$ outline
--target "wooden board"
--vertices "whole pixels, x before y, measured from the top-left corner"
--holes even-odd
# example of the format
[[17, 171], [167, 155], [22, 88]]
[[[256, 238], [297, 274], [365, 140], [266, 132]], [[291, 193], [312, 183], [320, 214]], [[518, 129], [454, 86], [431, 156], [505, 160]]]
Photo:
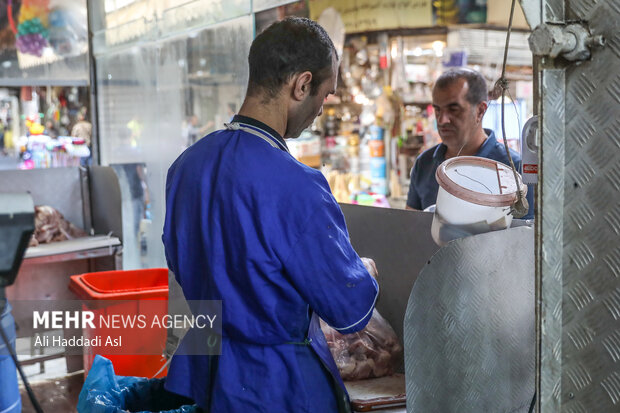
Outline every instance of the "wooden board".
[[358, 412], [375, 411], [391, 408], [404, 407], [406, 403], [406, 397], [405, 376], [402, 374], [394, 374], [394, 375], [381, 378], [344, 382], [349, 393], [353, 409]]

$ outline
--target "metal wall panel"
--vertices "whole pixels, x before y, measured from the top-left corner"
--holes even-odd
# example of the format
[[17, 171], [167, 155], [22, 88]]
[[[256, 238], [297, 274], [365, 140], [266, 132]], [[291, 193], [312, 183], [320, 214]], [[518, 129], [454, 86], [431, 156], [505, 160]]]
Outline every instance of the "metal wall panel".
[[563, 70], [544, 70], [542, 74], [542, 85], [545, 98], [542, 103], [541, 115], [542, 119], [542, 162], [540, 178], [540, 185], [543, 189], [539, 216], [541, 221], [542, 237], [542, 307], [541, 312], [543, 336], [541, 346], [541, 392], [539, 399], [544, 411], [557, 412], [560, 406], [559, 394], [561, 383], [562, 281], [563, 225], [564, 183], [565, 166], [564, 129], [565, 118], [564, 103], [564, 87], [565, 79]]
[[406, 311], [404, 336], [407, 397], [407, 411], [412, 413], [425, 412], [493, 412], [528, 413], [535, 390], [534, 256], [534, 232], [531, 228], [521, 227], [467, 237], [450, 242], [435, 254], [421, 272], [411, 292]]
[[[564, 238], [563, 271], [564, 275], [562, 350], [562, 406], [565, 411], [608, 412], [620, 411], [620, 299], [620, 205], [618, 173], [620, 162], [620, 145], [617, 119], [620, 102], [620, 73], [609, 68], [620, 68], [620, 60], [610, 47], [595, 51], [591, 60], [579, 65], [571, 65], [566, 72], [566, 171], [564, 179]], [[588, 21], [591, 33], [613, 38], [618, 33], [620, 17], [618, 1], [570, 0], [567, 4], [567, 18], [574, 17]]]
[[85, 217], [85, 211], [90, 211], [90, 206], [84, 206], [83, 181], [83, 176], [80, 171], [80, 167], [64, 167], [62, 168], [34, 169], [30, 170], [7, 170], [0, 172], [0, 192], [30, 192], [35, 205], [48, 205], [55, 208], [70, 222], [80, 228], [89, 230], [90, 218]]
[[542, 11], [543, 15], [542, 22], [553, 22], [560, 23], [564, 21], [564, 0], [541, 0], [543, 4]]
[[433, 214], [428, 212], [413, 211], [345, 204], [340, 204], [346, 221], [352, 245], [360, 256], [370, 257], [375, 260], [379, 274], [380, 294], [376, 308], [394, 329], [398, 337], [403, 337], [403, 321], [411, 289], [421, 270], [432, 256], [439, 248], [432, 239], [430, 230], [432, 222]]
[[[559, 22], [560, 10], [565, 10], [567, 20], [580, 20], [586, 22], [592, 35], [604, 35], [607, 43], [605, 47], [593, 50], [591, 60], [568, 66], [565, 70], [565, 79], [561, 82], [561, 70], [543, 70], [542, 184], [542, 286], [543, 312], [541, 356], [541, 412], [620, 412], [620, 123], [618, 116], [620, 105], [620, 15], [620, 2], [616, 0], [543, 0], [546, 22]], [[563, 122], [553, 115], [562, 112], [557, 93], [564, 93], [565, 117]], [[562, 292], [561, 306], [557, 305], [558, 290]], [[563, 129], [563, 140], [557, 137]]]

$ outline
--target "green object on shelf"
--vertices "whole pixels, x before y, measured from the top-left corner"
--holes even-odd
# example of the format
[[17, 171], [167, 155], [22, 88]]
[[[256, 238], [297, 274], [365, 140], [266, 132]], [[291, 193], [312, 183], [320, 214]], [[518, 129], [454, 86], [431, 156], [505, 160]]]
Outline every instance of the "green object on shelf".
[[375, 201], [375, 198], [371, 195], [365, 193], [361, 193], [357, 195], [356, 199], [359, 205], [370, 206], [374, 205]]

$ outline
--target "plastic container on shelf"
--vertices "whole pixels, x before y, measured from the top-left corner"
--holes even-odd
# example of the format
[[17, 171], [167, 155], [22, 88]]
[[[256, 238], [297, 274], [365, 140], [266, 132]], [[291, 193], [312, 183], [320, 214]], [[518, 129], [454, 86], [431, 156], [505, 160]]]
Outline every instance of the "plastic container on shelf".
[[[3, 340], [0, 337], [0, 412], [5, 413], [18, 413], [22, 410], [20, 393], [19, 391], [15, 364], [11, 358], [9, 350]], [[11, 307], [7, 304], [5, 308], [0, 300], [0, 308], [4, 307], [4, 311], [0, 315], [0, 324], [10, 344], [14, 349], [16, 334], [14, 321], [11, 313]]]
[[[161, 318], [167, 314], [168, 282], [168, 269], [162, 268], [136, 270], [97, 272], [71, 276], [69, 288], [85, 301], [85, 308], [94, 312], [96, 316], [110, 314], [137, 314], [141, 312], [148, 311]], [[115, 371], [122, 375], [144, 377], [154, 377], [156, 373], [160, 372], [157, 377], [165, 376], [165, 371], [159, 371], [164, 366], [165, 361], [160, 354], [152, 354], [151, 347], [155, 345], [164, 348], [166, 339], [166, 328], [133, 330], [141, 337], [134, 337], [130, 340], [124, 340], [123, 349], [123, 354], [101, 354], [113, 363]], [[86, 376], [99, 349], [86, 346], [84, 354], [84, 369]], [[86, 328], [83, 332], [84, 337], [88, 338], [113, 334], [113, 330], [99, 326], [98, 328]], [[160, 305], [145, 307], [137, 300], [160, 300], [165, 302]], [[105, 302], [110, 300], [116, 300], [109, 304]]]
[[[450, 158], [437, 167], [436, 176], [439, 188], [431, 230], [432, 236], [437, 244], [443, 245], [451, 240], [465, 236], [508, 228], [512, 222], [511, 207], [517, 200], [517, 188], [511, 167], [490, 159], [471, 156]], [[527, 192], [527, 187], [522, 183], [521, 176], [517, 173], [521, 190]]]
[[360, 142], [359, 149], [359, 164], [360, 180], [362, 189], [366, 189], [370, 190], [371, 180], [371, 169], [370, 162], [371, 158], [370, 151], [369, 140], [367, 136], [364, 136]]
[[383, 140], [384, 130], [380, 126], [376, 125], [372, 125], [368, 127], [369, 131], [369, 136], [371, 140]]
[[370, 161], [371, 188], [372, 192], [384, 195], [387, 195], [386, 163], [385, 158], [381, 157], [371, 158]]
[[370, 140], [368, 144], [369, 144], [369, 148], [370, 156], [373, 158], [379, 157], [383, 157], [384, 155], [384, 141], [382, 140]]

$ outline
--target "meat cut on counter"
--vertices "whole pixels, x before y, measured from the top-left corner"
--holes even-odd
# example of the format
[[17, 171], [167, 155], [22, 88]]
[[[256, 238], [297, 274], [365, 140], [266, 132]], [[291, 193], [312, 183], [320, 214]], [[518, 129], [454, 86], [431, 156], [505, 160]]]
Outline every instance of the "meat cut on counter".
[[35, 206], [35, 230], [29, 243], [30, 247], [46, 243], [68, 240], [83, 237], [87, 235], [84, 231], [67, 221], [59, 211], [50, 206]]

